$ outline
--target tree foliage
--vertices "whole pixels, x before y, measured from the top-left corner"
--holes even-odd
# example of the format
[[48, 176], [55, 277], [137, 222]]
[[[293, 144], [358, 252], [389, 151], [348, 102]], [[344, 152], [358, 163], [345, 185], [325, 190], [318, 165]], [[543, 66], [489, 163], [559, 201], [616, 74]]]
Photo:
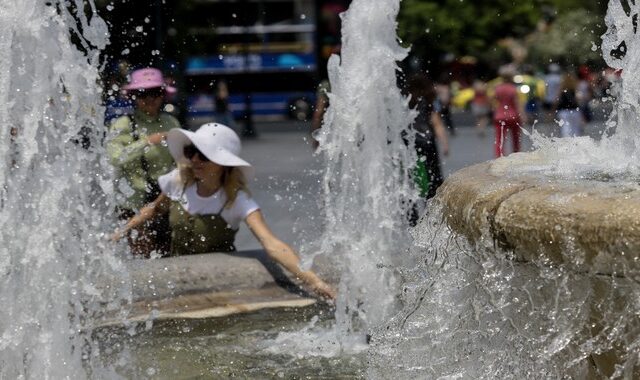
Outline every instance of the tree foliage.
[[532, 34], [527, 42], [529, 49], [530, 60], [541, 63], [550, 62], [557, 62], [567, 66], [576, 66], [580, 64], [589, 63], [593, 65], [602, 65], [603, 63], [600, 47], [601, 36], [604, 32], [604, 22], [594, 14], [582, 9], [578, 9], [559, 16], [551, 26], [545, 31]]
[[[531, 1], [501, 0], [474, 1], [470, 0], [402, 0], [399, 18], [399, 34], [404, 43], [412, 46], [413, 54], [427, 62], [437, 64], [447, 52], [458, 56], [471, 55], [482, 61], [490, 61], [503, 55], [497, 41], [507, 38], [522, 40], [536, 31], [541, 22], [557, 20], [564, 21], [559, 27], [567, 27], [566, 22], [579, 21], [580, 28], [588, 28], [584, 21], [594, 22], [603, 19], [606, 6], [605, 1], [587, 0], [537, 0]], [[572, 54], [578, 54], [578, 50], [585, 52], [582, 45], [563, 41], [572, 37], [555, 28], [553, 37], [559, 45], [572, 47]], [[580, 12], [582, 18], [562, 17], [576, 12]], [[537, 57], [545, 57], [550, 54], [540, 52]], [[591, 52], [591, 45], [588, 41], [587, 52]]]

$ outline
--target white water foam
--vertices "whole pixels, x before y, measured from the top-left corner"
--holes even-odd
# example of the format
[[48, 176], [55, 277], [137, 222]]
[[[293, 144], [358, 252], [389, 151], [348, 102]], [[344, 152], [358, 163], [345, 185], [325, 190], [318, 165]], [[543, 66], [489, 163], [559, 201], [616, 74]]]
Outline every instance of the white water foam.
[[342, 16], [342, 56], [332, 56], [328, 65], [331, 88], [329, 95], [330, 103], [319, 138], [321, 151], [326, 163], [323, 183], [325, 228], [320, 238], [322, 252], [336, 258], [341, 272], [336, 315], [337, 328], [345, 336], [355, 333], [364, 337], [367, 330], [382, 322], [394, 312], [399, 279], [395, 269], [404, 263], [404, 256], [411, 244], [406, 219], [409, 200], [415, 198], [408, 172], [416, 161], [415, 151], [407, 146], [402, 136], [416, 115], [408, 110], [408, 101], [402, 94], [396, 83], [397, 63], [406, 57], [408, 51], [399, 45], [396, 35], [396, 17], [399, 10], [399, 0], [355, 0]]
[[410, 140], [407, 144], [403, 137], [416, 114], [408, 109], [408, 99], [402, 95], [396, 83], [397, 63], [407, 56], [408, 50], [400, 46], [396, 34], [397, 25], [395, 19], [399, 10], [399, 0], [354, 0], [347, 11], [342, 14], [342, 43], [341, 56], [334, 55], [330, 59], [328, 67], [331, 88], [329, 94], [330, 105], [324, 117], [323, 127], [316, 137], [320, 142], [320, 150], [325, 162], [321, 211], [325, 221], [323, 234], [319, 236], [320, 254], [329, 258], [340, 277], [336, 307], [336, 324], [331, 331], [313, 327], [304, 332], [281, 334], [277, 346], [294, 355], [301, 352], [316, 356], [329, 356], [356, 353], [366, 349], [366, 338], [369, 331], [394, 313], [398, 306], [396, 297], [401, 280], [397, 269], [404, 264], [404, 257], [411, 244], [406, 218], [410, 202], [417, 195], [412, 188], [408, 172], [417, 159]]
[[[602, 274], [592, 270], [577, 271], [571, 268], [582, 263], [584, 252], [572, 242], [572, 236], [562, 231], [557, 232], [566, 243], [561, 252], [567, 263], [551, 264], [544, 256], [525, 262], [515, 259], [513, 252], [503, 250], [488, 229], [473, 242], [452, 231], [446, 223], [442, 208], [437, 199], [430, 204], [430, 212], [414, 230], [416, 244], [411, 254], [417, 265], [408, 271], [402, 294], [405, 308], [373, 334], [367, 376], [372, 378], [486, 379], [590, 378], [637, 379], [640, 360], [639, 314], [640, 302], [637, 272], [625, 272], [623, 276]], [[603, 53], [609, 65], [622, 70], [623, 83], [618, 95], [615, 114], [609, 122], [617, 132], [598, 143], [589, 137], [546, 139], [535, 133], [531, 136], [538, 149], [531, 153], [518, 153], [493, 161], [491, 170], [499, 176], [520, 175], [536, 176], [543, 182], [562, 180], [586, 180], [601, 179], [612, 187], [624, 182], [637, 183], [638, 176], [640, 80], [637, 75], [640, 64], [640, 40], [636, 37], [640, 2], [612, 0], [609, 5], [606, 21], [609, 29], [604, 38]], [[611, 236], [613, 245], [623, 237]], [[557, 198], [560, 208], [564, 200]]]
[[0, 378], [12, 379], [31, 378], [45, 379], [84, 378], [89, 374], [109, 376], [92, 360], [100, 354], [90, 332], [96, 312], [118, 308], [128, 293], [115, 288], [105, 288], [98, 285], [101, 280], [117, 284], [122, 266], [102, 232], [111, 230], [112, 188], [109, 165], [101, 145], [103, 112], [98, 81], [99, 52], [109, 42], [106, 24], [97, 15], [93, 1], [31, 0], [4, 0], [0, 9], [0, 157], [3, 163], [0, 170]]

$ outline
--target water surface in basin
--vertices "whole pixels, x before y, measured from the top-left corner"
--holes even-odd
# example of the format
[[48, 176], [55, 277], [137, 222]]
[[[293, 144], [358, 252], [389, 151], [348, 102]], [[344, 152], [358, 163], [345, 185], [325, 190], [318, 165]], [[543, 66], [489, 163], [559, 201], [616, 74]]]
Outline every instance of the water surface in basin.
[[286, 342], [278, 342], [277, 337], [283, 333], [294, 333], [303, 338], [303, 332], [311, 328], [328, 328], [332, 321], [332, 310], [322, 306], [312, 306], [306, 308], [274, 309], [216, 319], [155, 321], [151, 329], [145, 330], [144, 324], [138, 326], [136, 334], [130, 335], [135, 329], [111, 328], [99, 330], [95, 333], [97, 337], [108, 335], [109, 346], [102, 347], [104, 364], [113, 367], [122, 377], [139, 379], [216, 378], [315, 379], [322, 378], [331, 379], [335, 378], [348, 379], [363, 378], [366, 355], [360, 354], [325, 355], [304, 352]]

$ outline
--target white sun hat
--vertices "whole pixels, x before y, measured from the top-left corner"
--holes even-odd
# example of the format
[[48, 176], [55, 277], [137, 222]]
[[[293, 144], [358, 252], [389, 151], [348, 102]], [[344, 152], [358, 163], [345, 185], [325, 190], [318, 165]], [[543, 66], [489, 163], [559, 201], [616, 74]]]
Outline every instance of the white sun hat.
[[208, 123], [201, 126], [194, 132], [189, 131], [179, 128], [174, 128], [170, 130], [167, 136], [167, 142], [169, 150], [177, 164], [189, 164], [191, 161], [184, 156], [184, 147], [192, 144], [211, 161], [219, 165], [229, 167], [238, 167], [243, 173], [247, 179], [253, 176], [253, 167], [247, 162], [239, 157], [241, 149], [240, 137], [229, 127], [218, 123]]

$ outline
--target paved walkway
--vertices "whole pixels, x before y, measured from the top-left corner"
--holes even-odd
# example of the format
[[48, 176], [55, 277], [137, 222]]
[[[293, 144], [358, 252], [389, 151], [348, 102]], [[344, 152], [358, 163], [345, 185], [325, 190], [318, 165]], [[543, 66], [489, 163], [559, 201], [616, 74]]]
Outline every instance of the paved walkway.
[[[297, 249], [308, 247], [308, 243], [318, 236], [321, 217], [317, 200], [321, 190], [319, 184], [322, 174], [322, 164], [320, 158], [313, 155], [307, 135], [304, 131], [308, 130], [305, 124], [283, 125], [271, 124], [264, 128], [258, 125], [259, 137], [253, 140], [245, 140], [243, 144], [243, 156], [256, 167], [256, 177], [249, 186], [254, 197], [260, 205], [272, 230], [283, 240], [291, 244]], [[450, 155], [442, 158], [443, 170], [446, 176], [469, 165], [493, 159], [493, 147], [494, 133], [493, 128], [488, 128], [485, 136], [480, 137], [474, 127], [462, 126], [456, 129], [456, 136], [450, 138]], [[237, 249], [242, 250], [261, 248], [246, 227], [242, 226], [237, 238]], [[537, 129], [544, 135], [558, 136], [559, 127], [553, 123], [537, 124]], [[602, 121], [588, 126], [586, 134], [598, 139], [604, 127]], [[531, 142], [523, 135], [523, 150], [531, 150]]]

